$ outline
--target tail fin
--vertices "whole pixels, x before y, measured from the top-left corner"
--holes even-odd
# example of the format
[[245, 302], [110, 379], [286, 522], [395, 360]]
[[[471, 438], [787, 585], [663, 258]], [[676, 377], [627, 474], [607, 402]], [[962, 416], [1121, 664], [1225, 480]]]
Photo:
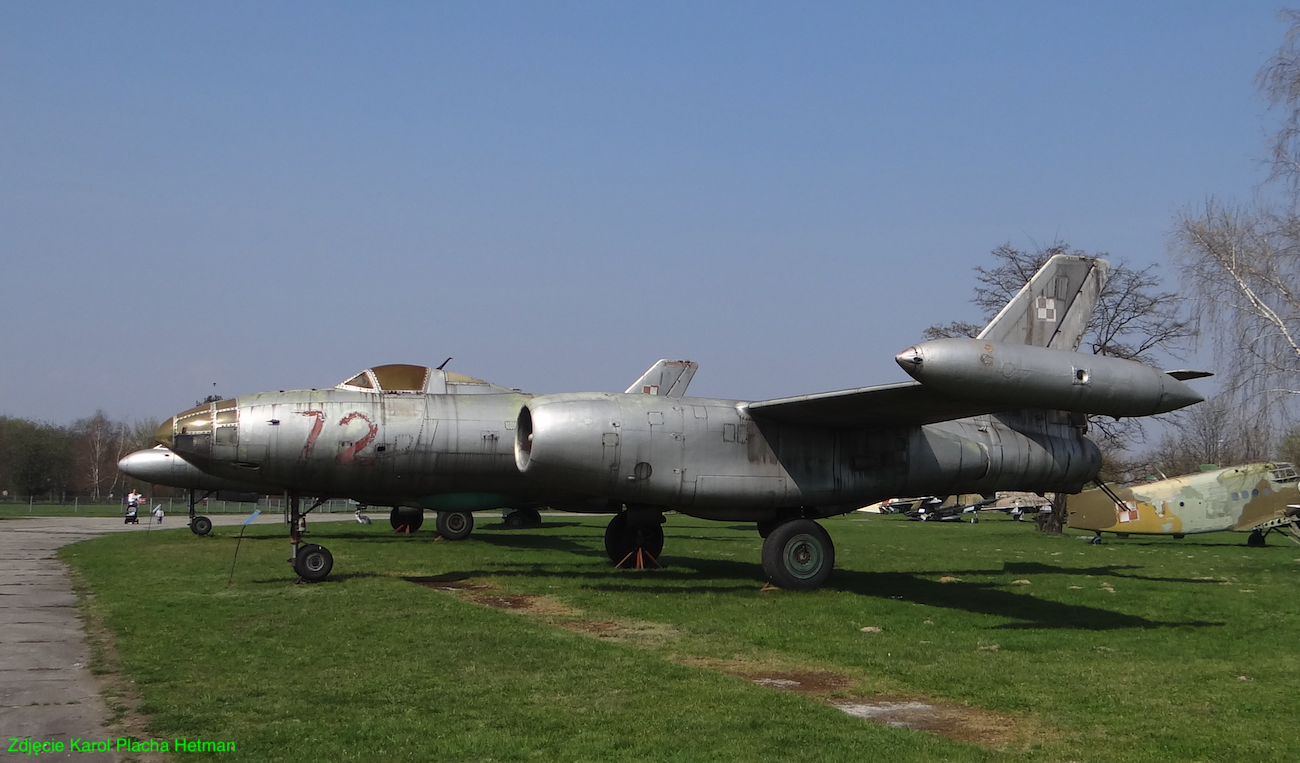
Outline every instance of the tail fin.
[[675, 397], [682, 397], [698, 367], [697, 363], [690, 361], [660, 359], [627, 389], [626, 393], [640, 393], [654, 396]]
[[976, 338], [997, 342], [1023, 344], [1072, 351], [1077, 351], [1091, 319], [1111, 266], [1107, 260], [1073, 255], [1056, 255], [1051, 257], [1020, 291], [994, 318]]

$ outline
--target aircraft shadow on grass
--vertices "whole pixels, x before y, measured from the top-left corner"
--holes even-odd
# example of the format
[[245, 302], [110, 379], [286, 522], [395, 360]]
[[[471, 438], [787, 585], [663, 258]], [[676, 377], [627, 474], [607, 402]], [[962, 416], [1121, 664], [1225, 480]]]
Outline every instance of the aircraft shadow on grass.
[[[996, 629], [1062, 629], [1099, 631], [1133, 629], [1222, 627], [1226, 623], [1200, 620], [1163, 621], [1090, 606], [1057, 602], [1003, 589], [1003, 583], [942, 583], [926, 578], [936, 573], [886, 573], [837, 570], [825, 588], [875, 598], [894, 600], [1015, 620], [991, 627]], [[459, 570], [425, 578], [405, 578], [413, 582], [455, 582], [485, 577], [529, 577], [552, 576], [570, 581], [581, 580], [595, 590], [622, 593], [656, 593], [680, 595], [752, 592], [759, 585], [755, 565], [743, 562], [671, 558], [665, 568], [640, 572], [612, 570], [603, 562], [598, 569], [576, 570], [571, 566], [533, 565], [512, 568], [507, 564], [489, 569]], [[690, 585], [665, 585], [670, 582]]]
[[[941, 582], [930, 578], [943, 575], [1092, 576], [1175, 584], [1215, 584], [1213, 580], [1144, 576], [1124, 571], [1142, 569], [1136, 565], [1110, 565], [1076, 568], [1033, 562], [1005, 562], [1001, 569], [910, 572], [866, 572], [838, 569], [825, 588], [873, 598], [897, 600], [1018, 621], [991, 626], [995, 629], [1043, 629], [1106, 630], [1188, 627], [1221, 627], [1226, 623], [1207, 621], [1162, 621], [1091, 606], [1062, 603], [1005, 590], [1005, 583]], [[513, 564], [509, 560], [480, 569], [454, 571], [432, 576], [405, 579], [411, 582], [454, 582], [483, 577], [529, 577], [550, 576], [586, 582], [592, 589], [613, 592], [665, 593], [679, 595], [751, 592], [760, 583], [760, 568], [752, 562], [672, 556], [663, 558], [664, 568], [642, 572], [613, 570], [593, 535], [557, 532], [533, 533], [511, 531], [475, 534], [473, 541], [504, 549], [559, 551], [574, 557], [573, 562]], [[403, 535], [351, 530], [323, 533], [333, 538], [408, 543], [414, 539]], [[379, 576], [372, 573], [333, 576], [340, 580]], [[547, 530], [583, 526], [578, 523], [548, 524]], [[710, 540], [707, 535], [686, 534], [692, 540]], [[282, 583], [284, 578], [254, 582]]]

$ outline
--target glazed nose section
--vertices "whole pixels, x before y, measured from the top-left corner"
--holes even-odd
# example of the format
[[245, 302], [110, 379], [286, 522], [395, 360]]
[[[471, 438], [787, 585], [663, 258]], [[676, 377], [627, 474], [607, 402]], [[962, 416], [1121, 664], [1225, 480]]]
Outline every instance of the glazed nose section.
[[155, 448], [133, 452], [118, 461], [118, 466], [119, 471], [139, 480], [155, 484], [163, 484], [168, 478], [172, 469], [172, 464], [177, 457], [165, 448]]
[[180, 454], [205, 457], [210, 454], [213, 429], [214, 412], [212, 403], [195, 407], [176, 415], [163, 424], [156, 434], [158, 441]]
[[172, 447], [175, 423], [175, 417], [170, 417], [159, 426], [155, 433], [155, 441], [160, 444], [168, 448]]

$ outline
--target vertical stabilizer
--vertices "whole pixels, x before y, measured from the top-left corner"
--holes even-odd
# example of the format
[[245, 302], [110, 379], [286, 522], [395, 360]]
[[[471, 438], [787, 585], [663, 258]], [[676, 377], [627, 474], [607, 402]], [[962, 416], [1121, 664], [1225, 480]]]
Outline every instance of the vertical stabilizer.
[[1021, 290], [980, 333], [978, 338], [996, 342], [1023, 344], [1077, 352], [1090, 321], [1111, 266], [1107, 260], [1073, 255], [1052, 256]]
[[699, 365], [692, 361], [660, 359], [632, 385], [625, 392], [631, 394], [643, 394], [667, 397], [682, 397]]

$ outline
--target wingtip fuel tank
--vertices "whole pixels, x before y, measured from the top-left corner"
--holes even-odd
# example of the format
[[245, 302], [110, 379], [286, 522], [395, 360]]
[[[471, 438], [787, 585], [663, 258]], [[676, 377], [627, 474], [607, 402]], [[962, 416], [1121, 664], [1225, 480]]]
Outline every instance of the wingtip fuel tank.
[[896, 355], [896, 361], [907, 373], [927, 387], [958, 397], [1005, 403], [1010, 406], [1042, 408], [1121, 417], [1153, 415], [1170, 412], [1205, 400], [1197, 391], [1167, 373], [1134, 361], [1019, 344], [1007, 344], [977, 339], [949, 338], [922, 342]]

